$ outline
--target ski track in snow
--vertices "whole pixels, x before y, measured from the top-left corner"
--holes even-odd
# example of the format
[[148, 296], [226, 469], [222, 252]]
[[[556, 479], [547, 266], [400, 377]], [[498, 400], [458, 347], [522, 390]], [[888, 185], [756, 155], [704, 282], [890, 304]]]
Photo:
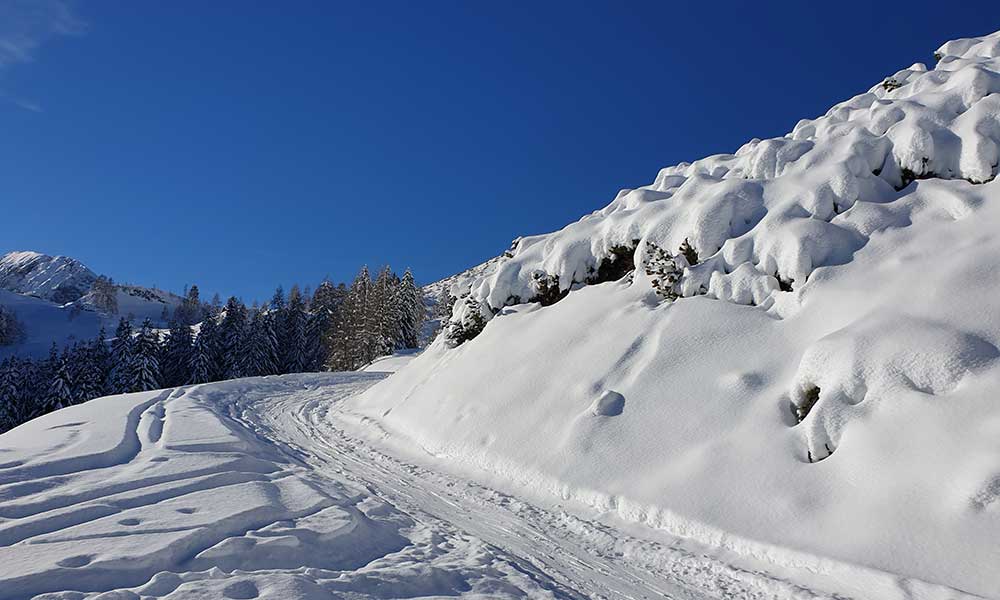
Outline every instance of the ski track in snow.
[[686, 545], [637, 538], [610, 525], [556, 508], [547, 508], [478, 483], [413, 464], [344, 432], [336, 425], [340, 402], [386, 377], [384, 373], [300, 375], [250, 379], [101, 399], [48, 415], [0, 437], [0, 599], [275, 598], [411, 598], [415, 597], [536, 598], [670, 598], [679, 600], [847, 597], [827, 596], [773, 575], [735, 565]]

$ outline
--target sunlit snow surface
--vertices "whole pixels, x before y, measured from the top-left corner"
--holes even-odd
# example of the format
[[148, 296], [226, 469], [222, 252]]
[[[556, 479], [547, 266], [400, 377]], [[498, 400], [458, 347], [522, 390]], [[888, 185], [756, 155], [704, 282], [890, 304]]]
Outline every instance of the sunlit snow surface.
[[256, 419], [306, 426], [288, 417], [303, 406], [322, 407], [373, 383], [384, 373], [255, 379], [176, 390], [104, 398], [47, 415], [0, 436], [0, 598], [26, 598], [49, 592], [48, 598], [83, 598], [118, 589], [117, 593], [100, 598], [389, 598], [433, 595], [482, 597], [550, 597], [560, 586], [511, 562], [481, 541], [420, 521], [331, 469], [325, 474], [300, 450], [252, 430], [261, 424], [241, 421], [240, 412], [251, 411]]
[[[385, 440], [364, 441], [352, 435], [372, 427], [343, 409], [343, 399], [386, 377], [386, 373], [298, 375], [240, 380], [169, 391], [109, 397], [52, 413], [0, 436], [0, 598], [82, 599], [191, 598], [349, 599], [372, 598], [533, 598], [570, 600], [666, 597], [693, 600], [712, 598], [828, 598], [865, 589], [864, 597], [897, 598], [897, 577], [830, 563], [821, 579], [809, 571], [783, 569], [650, 530], [629, 532], [585, 507], [571, 508], [502, 491], [446, 471], [446, 465], [412, 447], [392, 450]], [[936, 598], [960, 598], [945, 589], [906, 580], [905, 585]]]
[[[620, 194], [611, 204], [552, 234], [523, 238], [508, 255], [464, 286], [479, 303], [457, 302], [456, 319], [475, 309], [492, 318], [479, 336], [453, 350], [441, 339], [391, 378], [347, 403], [384, 433], [473, 472], [488, 473], [647, 525], [781, 565], [798, 564], [823, 574], [832, 559], [1000, 598], [1000, 190], [996, 179], [1000, 128], [1000, 34], [946, 43], [934, 70], [916, 64], [816, 119], [801, 121], [787, 137], [750, 142], [734, 155], [720, 155], [662, 170], [652, 185]], [[698, 250], [700, 263], [684, 271], [678, 302], [664, 302], [653, 291], [642, 267], [647, 240], [675, 254], [685, 238]], [[634, 279], [585, 286], [602, 256], [639, 240]], [[555, 277], [569, 295], [549, 307], [530, 303], [539, 274]], [[800, 424], [792, 408], [819, 399]], [[791, 283], [792, 291], [782, 290], [776, 275]]]

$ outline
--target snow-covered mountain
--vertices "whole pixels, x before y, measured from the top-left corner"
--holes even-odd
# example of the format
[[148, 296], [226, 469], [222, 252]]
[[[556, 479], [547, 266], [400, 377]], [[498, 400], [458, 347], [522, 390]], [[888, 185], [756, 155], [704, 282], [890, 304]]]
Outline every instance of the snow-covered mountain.
[[[776, 139], [752, 140], [737, 151], [664, 168], [648, 186], [622, 191], [609, 205], [554, 233], [521, 238], [512, 250], [475, 274], [454, 310], [451, 341], [442, 334], [423, 355], [348, 404], [373, 439], [387, 436], [466, 471], [493, 475], [738, 553], [830, 574], [834, 564], [857, 565], [987, 596], [1000, 590], [996, 539], [1000, 539], [1000, 302], [1000, 181], [1000, 33], [945, 43], [936, 53], [936, 67], [914, 64]], [[936, 597], [909, 581], [902, 596]]]
[[75, 259], [63, 256], [51, 256], [31, 251], [16, 251], [0, 256], [0, 289], [44, 299], [59, 304], [65, 304], [77, 300], [89, 291], [97, 276], [94, 272]]
[[125, 317], [138, 324], [148, 317], [159, 327], [166, 325], [164, 315], [172, 314], [181, 301], [179, 296], [162, 290], [126, 284], [113, 285], [113, 310], [98, 301], [92, 287], [98, 276], [81, 262], [69, 257], [48, 255], [29, 251], [10, 252], [0, 258], [0, 305], [12, 312], [23, 326], [24, 335], [20, 342], [12, 345], [0, 345], [0, 358], [11, 355], [43, 356], [54, 342], [58, 345], [87, 340], [96, 336], [102, 326], [111, 333], [120, 317]]

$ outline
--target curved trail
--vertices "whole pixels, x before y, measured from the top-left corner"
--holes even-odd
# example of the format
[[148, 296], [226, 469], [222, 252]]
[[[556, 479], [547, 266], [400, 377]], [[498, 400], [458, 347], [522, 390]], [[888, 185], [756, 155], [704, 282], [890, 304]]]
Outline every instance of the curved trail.
[[408, 514], [416, 521], [449, 536], [472, 537], [483, 541], [525, 573], [535, 574], [559, 598], [666, 598], [689, 600], [708, 598], [816, 598], [820, 594], [759, 572], [751, 572], [685, 549], [633, 538], [602, 523], [591, 521], [564, 512], [547, 509], [480, 484], [408, 463], [350, 435], [334, 425], [339, 401], [368, 387], [382, 377], [376, 374], [359, 374], [332, 388], [319, 380], [303, 381], [301, 388], [259, 399], [233, 398], [228, 414], [260, 437], [279, 446], [323, 476], [348, 481]]
[[[386, 373], [318, 373], [247, 379], [99, 399], [47, 415], [0, 437], [0, 600], [106, 598], [179, 600], [193, 597], [334, 600], [418, 598], [608, 600], [670, 599], [674, 600], [851, 598], [851, 594], [826, 595], [777, 576], [775, 571], [800, 580], [802, 573], [767, 567], [768, 574], [749, 567], [753, 562], [659, 532], [601, 521], [596, 514], [528, 499], [435, 468], [435, 460], [408, 459], [375, 441], [362, 440], [342, 402], [386, 377]], [[958, 595], [925, 595], [893, 591], [884, 598], [952, 600]]]

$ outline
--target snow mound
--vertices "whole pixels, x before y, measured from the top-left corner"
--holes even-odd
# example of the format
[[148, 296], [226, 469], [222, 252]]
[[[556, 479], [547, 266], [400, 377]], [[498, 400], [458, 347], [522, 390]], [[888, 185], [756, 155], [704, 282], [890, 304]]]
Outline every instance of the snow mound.
[[[701, 260], [687, 270], [679, 288], [684, 296], [701, 294], [742, 304], [765, 305], [780, 290], [779, 280], [798, 288], [818, 267], [844, 264], [868, 241], [872, 229], [862, 230], [852, 220], [858, 206], [892, 203], [914, 179], [962, 179], [978, 185], [996, 177], [1000, 139], [1000, 32], [985, 37], [949, 42], [940, 49], [941, 60], [932, 71], [919, 63], [900, 71], [865, 92], [834, 106], [823, 117], [801, 121], [785, 137], [763, 140], [753, 139], [733, 154], [716, 155], [662, 169], [650, 186], [623, 190], [609, 205], [554, 233], [518, 239], [511, 251], [467, 285], [473, 297], [497, 311], [505, 306], [537, 299], [539, 277], [551, 278], [562, 292], [597, 280], [601, 265], [613, 259], [616, 249], [641, 247], [646, 240], [674, 252], [687, 239]], [[460, 320], [464, 308], [460, 305], [454, 320]], [[882, 220], [881, 227], [892, 226], [892, 221]]]
[[944, 395], [953, 390], [967, 374], [985, 367], [1000, 356], [998, 348], [980, 337], [960, 331], [945, 323], [891, 313], [870, 315], [815, 342], [804, 353], [790, 393], [796, 414], [802, 415], [808, 441], [808, 457], [810, 461], [827, 457], [836, 449], [844, 430], [852, 420], [864, 418], [886, 401], [899, 401], [913, 391], [927, 395]]

